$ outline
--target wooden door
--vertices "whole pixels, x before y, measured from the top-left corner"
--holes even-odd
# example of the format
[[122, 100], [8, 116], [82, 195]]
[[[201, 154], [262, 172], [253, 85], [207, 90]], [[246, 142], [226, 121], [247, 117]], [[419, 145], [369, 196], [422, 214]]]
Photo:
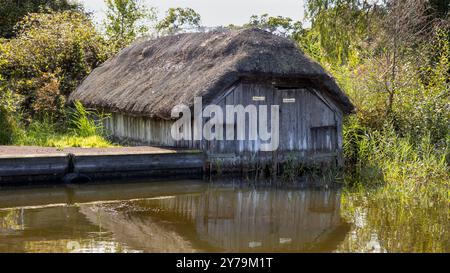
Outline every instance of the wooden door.
[[279, 137], [280, 141], [279, 150], [282, 151], [289, 151], [300, 150], [301, 146], [302, 122], [302, 109], [299, 107], [301, 100], [302, 89], [287, 89], [285, 90], [275, 90], [274, 96], [276, 104], [278, 104], [280, 108], [279, 131]]

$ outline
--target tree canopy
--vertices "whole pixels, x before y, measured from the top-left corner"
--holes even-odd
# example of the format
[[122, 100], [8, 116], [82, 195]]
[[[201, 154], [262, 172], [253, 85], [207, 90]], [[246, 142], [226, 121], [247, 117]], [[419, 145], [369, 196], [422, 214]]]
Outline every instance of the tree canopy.
[[184, 28], [195, 28], [200, 26], [201, 16], [194, 10], [190, 8], [182, 8], [178, 7], [176, 8], [169, 8], [167, 12], [165, 17], [156, 25], [156, 30], [160, 33], [170, 34], [175, 33], [179, 31]]
[[106, 6], [107, 6], [106, 17], [104, 24], [106, 28], [106, 33], [110, 40], [112, 41], [116, 51], [129, 44], [138, 37], [143, 35], [148, 32], [150, 28], [149, 26], [150, 22], [156, 19], [156, 14], [154, 8], [148, 8], [142, 4], [139, 0], [105, 0]]
[[0, 0], [0, 37], [9, 38], [14, 37], [14, 26], [25, 16], [30, 13], [42, 12], [61, 11], [69, 10], [76, 11], [82, 11], [82, 7], [80, 5], [69, 0], [19, 0], [21, 1], [13, 0]]
[[85, 14], [72, 11], [63, 12], [35, 13], [27, 15], [18, 23], [16, 37], [0, 43], [0, 96], [14, 96], [14, 104], [19, 107], [26, 117], [52, 115], [56, 118], [62, 114], [66, 97], [91, 71], [108, 58], [107, 46], [103, 37], [98, 33], [90, 20]]

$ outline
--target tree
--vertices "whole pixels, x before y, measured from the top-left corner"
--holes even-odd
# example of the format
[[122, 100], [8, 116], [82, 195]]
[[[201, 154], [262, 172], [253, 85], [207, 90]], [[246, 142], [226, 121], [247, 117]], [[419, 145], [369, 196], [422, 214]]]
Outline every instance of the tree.
[[388, 93], [386, 108], [386, 114], [389, 115], [392, 111], [395, 98], [402, 88], [410, 83], [412, 79], [416, 78], [420, 67], [425, 61], [426, 46], [431, 38], [432, 27], [429, 20], [429, 6], [427, 0], [391, 0], [386, 5], [386, 13], [381, 24], [382, 32], [377, 42], [375, 49], [374, 56], [383, 70], [379, 72], [380, 78], [384, 85], [384, 92]]
[[60, 118], [63, 114], [65, 99], [91, 71], [109, 57], [106, 43], [90, 20], [85, 14], [71, 11], [40, 13], [26, 15], [18, 24], [16, 38], [0, 41], [0, 104], [8, 102], [7, 98], [15, 97], [13, 101], [26, 118], [39, 117], [46, 115], [51, 115], [56, 119]]
[[284, 36], [289, 36], [295, 39], [302, 31], [302, 25], [300, 21], [293, 21], [291, 18], [279, 16], [273, 17], [266, 14], [260, 15], [262, 16], [252, 15], [250, 18], [250, 22], [243, 26], [248, 27], [257, 27], [275, 34], [278, 34]]
[[82, 12], [82, 8], [79, 4], [71, 2], [70, 0], [19, 0], [21, 1], [13, 0], [0, 0], [0, 37], [7, 38], [12, 38], [14, 35], [14, 26], [25, 16], [29, 13], [43, 12], [60, 11], [70, 10]]
[[448, 19], [450, 11], [450, 0], [430, 0], [429, 2], [431, 9], [432, 14], [433, 12], [433, 17], [444, 19]]
[[356, 0], [306, 0], [306, 16], [311, 22], [311, 29], [307, 34], [307, 39], [315, 41], [322, 52], [322, 58], [327, 62], [339, 64], [346, 64], [353, 53], [352, 50], [358, 47], [363, 43], [371, 42], [368, 37], [372, 31], [378, 30], [371, 30], [372, 18], [379, 18], [380, 14], [378, 13], [379, 1]]
[[106, 29], [106, 34], [113, 43], [114, 49], [116, 51], [126, 46], [138, 37], [148, 32], [149, 28], [148, 26], [149, 22], [155, 20], [156, 16], [154, 8], [147, 8], [138, 0], [105, 0], [107, 8], [105, 25]]
[[[432, 131], [441, 140], [444, 130], [437, 129], [442, 120], [440, 113], [445, 112], [439, 103], [444, 97], [441, 93], [449, 83], [444, 80], [448, 75], [448, 66], [442, 65], [443, 68], [437, 69], [437, 64], [443, 63], [448, 54], [445, 46], [439, 45], [446, 38], [437, 38], [437, 28], [442, 37], [448, 37], [449, 24], [446, 16], [445, 5], [435, 4], [442, 1], [416, 0], [358, 1], [346, 0], [308, 0], [307, 6], [312, 25], [301, 38], [299, 44], [305, 52], [319, 61], [332, 72], [342, 87], [352, 98], [358, 109], [358, 121], [368, 128], [380, 130], [388, 123], [400, 134], [407, 134]], [[443, 77], [434, 77], [435, 71], [439, 71]], [[423, 124], [432, 124], [425, 129]], [[439, 84], [431, 85], [434, 81]], [[437, 44], [433, 49], [433, 42]]]
[[165, 17], [157, 24], [156, 29], [159, 33], [173, 34], [179, 31], [184, 28], [194, 28], [200, 26], [201, 16], [194, 10], [190, 8], [182, 8], [179, 7], [175, 8], [169, 8], [167, 12]]

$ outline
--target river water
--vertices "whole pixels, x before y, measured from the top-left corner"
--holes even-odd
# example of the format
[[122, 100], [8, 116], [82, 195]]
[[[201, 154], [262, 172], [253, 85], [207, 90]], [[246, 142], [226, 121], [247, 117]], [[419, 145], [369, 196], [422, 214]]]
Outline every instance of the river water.
[[[0, 252], [338, 252], [342, 251], [371, 252], [399, 251], [385, 243], [401, 239], [395, 232], [386, 232], [371, 227], [366, 215], [371, 211], [352, 208], [351, 212], [343, 210], [343, 197], [340, 188], [318, 189], [290, 186], [256, 186], [239, 182], [220, 182], [210, 183], [189, 180], [189, 181], [122, 183], [58, 186], [53, 187], [0, 189]], [[447, 246], [445, 242], [429, 242], [440, 248], [428, 250], [445, 251]], [[445, 226], [441, 237], [432, 240], [448, 240], [448, 231]], [[411, 246], [403, 251], [415, 251], [417, 246]], [[417, 230], [415, 236], [422, 236]]]

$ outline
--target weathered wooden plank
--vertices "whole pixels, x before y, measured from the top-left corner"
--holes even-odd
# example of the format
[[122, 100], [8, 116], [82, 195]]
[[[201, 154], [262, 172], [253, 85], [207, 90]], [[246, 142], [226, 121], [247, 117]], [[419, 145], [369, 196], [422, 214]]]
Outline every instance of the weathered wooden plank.
[[[342, 111], [325, 95], [311, 88], [285, 89], [287, 88], [277, 89], [269, 84], [247, 82], [238, 84], [220, 95], [216, 100], [218, 104], [223, 110], [224, 118], [226, 117], [226, 105], [241, 105], [246, 106], [250, 104], [257, 106], [266, 104], [268, 108], [268, 132], [272, 131], [270, 124], [270, 105], [280, 105], [280, 131], [279, 152], [290, 151], [301, 151], [305, 156], [322, 151], [333, 151], [342, 152]], [[231, 132], [237, 135], [236, 126], [225, 119], [223, 126], [224, 140], [204, 141], [183, 140], [175, 142], [172, 138], [170, 132], [172, 121], [158, 120], [142, 117], [133, 117], [120, 114], [114, 114], [104, 125], [112, 135], [124, 139], [129, 139], [136, 142], [154, 145], [167, 146], [174, 146], [182, 148], [199, 148], [211, 154], [219, 154], [234, 153], [241, 156], [253, 155], [264, 156], [261, 152], [261, 139], [255, 140], [249, 140], [250, 121], [247, 113], [245, 120], [245, 132], [246, 140], [226, 140], [226, 133]], [[260, 124], [256, 123], [256, 128], [258, 132]], [[329, 127], [325, 129], [315, 129]]]

